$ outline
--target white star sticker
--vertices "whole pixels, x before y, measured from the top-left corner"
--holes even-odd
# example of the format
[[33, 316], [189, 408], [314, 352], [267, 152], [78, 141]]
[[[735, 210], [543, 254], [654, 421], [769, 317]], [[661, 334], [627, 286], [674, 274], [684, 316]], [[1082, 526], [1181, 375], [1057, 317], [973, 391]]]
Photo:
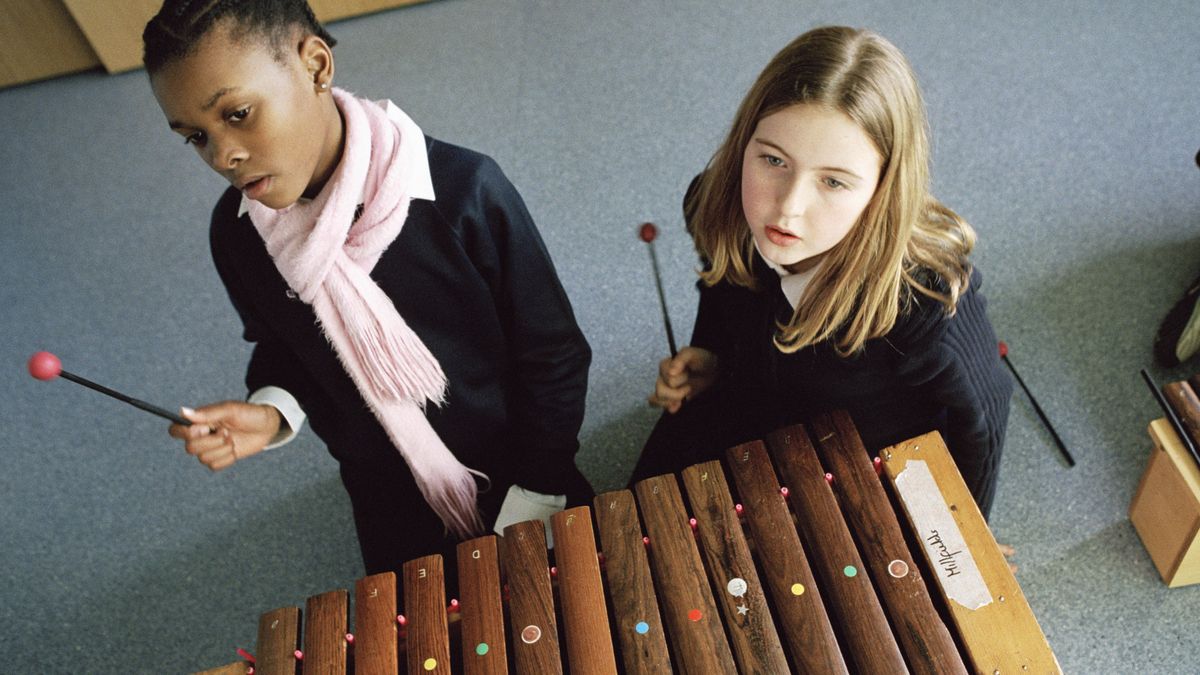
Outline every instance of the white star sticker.
[[748, 611], [748, 607], [743, 605], [737, 606], [737, 610], [740, 615], [745, 615]]

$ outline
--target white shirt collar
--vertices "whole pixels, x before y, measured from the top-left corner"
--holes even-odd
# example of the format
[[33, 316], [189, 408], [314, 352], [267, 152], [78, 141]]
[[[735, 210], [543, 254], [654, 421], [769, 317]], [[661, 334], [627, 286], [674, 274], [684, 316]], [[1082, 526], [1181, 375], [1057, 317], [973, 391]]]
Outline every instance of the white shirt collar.
[[[412, 199], [421, 199], [435, 202], [435, 197], [424, 134], [408, 115], [389, 100], [378, 102], [397, 126], [405, 131], [414, 130], [413, 138], [401, 143], [400, 160], [406, 163], [406, 169], [410, 178], [410, 195]], [[244, 215], [249, 209], [249, 199], [243, 195], [239, 208], [238, 217]], [[308, 203], [309, 199], [301, 198], [298, 203]]]
[[803, 272], [793, 273], [767, 258], [758, 248], [757, 242], [754, 242], [755, 248], [766, 264], [780, 276], [781, 290], [794, 310], [797, 306], [800, 298], [821, 265], [815, 265]]

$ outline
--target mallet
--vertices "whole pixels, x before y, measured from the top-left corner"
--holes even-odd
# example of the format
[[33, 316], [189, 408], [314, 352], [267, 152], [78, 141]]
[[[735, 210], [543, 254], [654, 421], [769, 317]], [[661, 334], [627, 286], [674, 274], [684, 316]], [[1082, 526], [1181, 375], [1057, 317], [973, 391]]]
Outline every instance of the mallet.
[[676, 357], [677, 350], [661, 280], [661, 276], [653, 241], [657, 238], [657, 228], [653, 223], [647, 222], [641, 225], [639, 229], [639, 236], [648, 246], [652, 264], [655, 281], [661, 308], [671, 356]]
[[59, 358], [50, 352], [40, 351], [31, 356], [28, 363], [29, 372], [35, 378], [41, 380], [50, 380], [59, 376], [161, 417], [182, 425], [190, 426], [192, 422], [175, 413], [131, 397], [88, 380], [63, 369]]
[[1037, 414], [1049, 431], [1069, 466], [1075, 466], [1075, 461], [1034, 396], [1025, 384], [1008, 358], [1008, 345], [1002, 340], [998, 344], [1000, 356], [1030, 400]]

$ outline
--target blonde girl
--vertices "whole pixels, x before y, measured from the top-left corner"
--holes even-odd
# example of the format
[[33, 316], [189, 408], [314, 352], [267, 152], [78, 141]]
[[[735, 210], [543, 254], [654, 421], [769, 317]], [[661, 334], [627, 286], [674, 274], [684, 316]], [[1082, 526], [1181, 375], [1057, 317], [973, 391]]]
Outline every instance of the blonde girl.
[[699, 281], [700, 301], [691, 344], [661, 363], [650, 403], [666, 411], [644, 448], [633, 479], [677, 469], [789, 423], [802, 422], [825, 410], [849, 410], [869, 451], [930, 430], [941, 431], [982, 509], [987, 512], [993, 499], [1012, 386], [1003, 368], [980, 288], [981, 277], [968, 258], [976, 240], [973, 229], [929, 192], [929, 143], [922, 97], [912, 70], [900, 50], [875, 32], [842, 27], [823, 27], [799, 36], [772, 59], [741, 103], [727, 137], [688, 190], [683, 209], [703, 266]]

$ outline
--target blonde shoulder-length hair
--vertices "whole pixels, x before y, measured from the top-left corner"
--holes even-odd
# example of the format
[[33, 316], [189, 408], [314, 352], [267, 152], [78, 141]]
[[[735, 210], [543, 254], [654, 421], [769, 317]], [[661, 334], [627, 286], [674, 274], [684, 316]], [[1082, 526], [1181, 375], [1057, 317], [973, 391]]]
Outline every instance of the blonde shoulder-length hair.
[[760, 119], [795, 104], [817, 104], [842, 112], [862, 128], [883, 158], [878, 186], [858, 222], [840, 243], [830, 250], [788, 323], [779, 325], [774, 341], [779, 350], [787, 353], [832, 338], [843, 357], [859, 351], [867, 340], [886, 335], [920, 294], [942, 304], [948, 316], [953, 314], [959, 296], [969, 285], [970, 267], [968, 256], [975, 243], [975, 232], [963, 219], [932, 197], [929, 190], [929, 142], [924, 107], [916, 79], [905, 57], [893, 44], [874, 32], [843, 27], [822, 27], [805, 33], [783, 48], [768, 64], [741, 103], [727, 137], [711, 159], [686, 207], [697, 251], [710, 264], [700, 275], [708, 286], [724, 280], [749, 288], [756, 286], [751, 268], [755, 248], [741, 202], [742, 156]]

